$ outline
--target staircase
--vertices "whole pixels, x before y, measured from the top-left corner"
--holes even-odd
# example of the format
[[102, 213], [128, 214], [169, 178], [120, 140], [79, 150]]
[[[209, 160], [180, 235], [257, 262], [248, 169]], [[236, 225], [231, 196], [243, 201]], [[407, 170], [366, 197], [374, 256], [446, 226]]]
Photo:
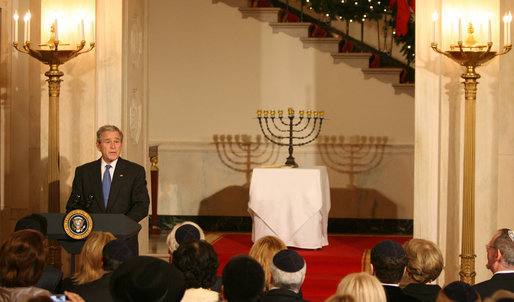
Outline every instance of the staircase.
[[385, 83], [390, 83], [393, 87], [396, 94], [406, 94], [414, 97], [414, 83], [401, 82], [401, 75], [405, 68], [397, 67], [379, 67], [369, 62], [374, 60], [374, 54], [370, 52], [351, 52], [351, 47], [343, 52], [341, 45], [348, 41], [338, 37], [333, 37], [313, 36], [310, 32], [315, 24], [308, 22], [279, 22], [281, 14], [285, 11], [278, 7], [248, 7], [248, 0], [213, 0], [213, 3], [221, 2], [232, 7], [238, 8], [241, 13], [243, 18], [254, 18], [260, 21], [269, 23], [272, 28], [273, 33], [284, 33], [290, 36], [298, 38], [302, 41], [304, 48], [314, 48], [320, 51], [330, 53], [333, 59], [334, 64], [342, 63], [356, 68], [360, 68], [364, 74], [365, 79], [374, 78]]

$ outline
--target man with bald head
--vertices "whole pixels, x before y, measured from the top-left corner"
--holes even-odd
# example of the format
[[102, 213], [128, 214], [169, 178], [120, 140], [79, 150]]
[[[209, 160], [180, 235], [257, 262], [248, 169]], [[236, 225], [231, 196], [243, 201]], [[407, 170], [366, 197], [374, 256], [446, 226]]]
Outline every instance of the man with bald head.
[[491, 296], [498, 290], [502, 289], [514, 292], [514, 233], [512, 230], [504, 228], [499, 230], [495, 233], [490, 241], [486, 246], [487, 256], [487, 268], [493, 272], [493, 275], [491, 279], [477, 284], [474, 287], [479, 293], [483, 299]]

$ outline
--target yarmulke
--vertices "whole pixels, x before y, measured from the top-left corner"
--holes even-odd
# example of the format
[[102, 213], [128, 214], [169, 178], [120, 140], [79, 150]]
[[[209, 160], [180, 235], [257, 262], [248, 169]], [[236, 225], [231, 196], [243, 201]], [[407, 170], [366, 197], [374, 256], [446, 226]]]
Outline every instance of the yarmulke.
[[247, 255], [236, 255], [229, 260], [223, 269], [222, 274], [222, 282], [225, 296], [228, 301], [250, 301], [263, 293], [264, 287], [264, 272], [262, 266], [254, 259]]
[[400, 258], [405, 256], [406, 255], [404, 250], [402, 246], [397, 242], [393, 240], [387, 239], [376, 244], [373, 249], [374, 249], [376, 253], [382, 256], [392, 258]]
[[175, 234], [175, 238], [176, 240], [179, 244], [187, 240], [200, 240], [200, 233], [198, 229], [194, 226], [190, 224], [184, 224], [177, 229]]
[[476, 301], [479, 297], [476, 291], [468, 284], [464, 282], [460, 281], [454, 281], [443, 288], [443, 293], [449, 298], [455, 301], [460, 302], [472, 302]]
[[174, 265], [154, 257], [144, 256], [138, 256], [130, 259], [121, 264], [111, 275], [111, 279], [109, 284], [111, 295], [114, 301], [126, 301], [165, 302], [178, 302], [182, 299], [185, 289], [185, 279], [183, 273], [178, 270]]
[[300, 271], [305, 265], [304, 259], [295, 251], [286, 249], [281, 251], [277, 252], [273, 258], [273, 264], [279, 269], [286, 272], [292, 273]]
[[112, 259], [123, 262], [138, 255], [136, 253], [132, 247], [126, 240], [122, 239], [116, 239], [109, 242], [105, 245], [103, 249], [103, 253], [107, 255]]

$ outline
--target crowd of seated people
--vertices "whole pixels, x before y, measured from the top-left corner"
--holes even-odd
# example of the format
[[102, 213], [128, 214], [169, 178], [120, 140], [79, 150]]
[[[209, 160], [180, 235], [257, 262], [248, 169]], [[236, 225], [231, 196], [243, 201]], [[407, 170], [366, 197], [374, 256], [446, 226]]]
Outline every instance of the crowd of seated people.
[[[234, 255], [222, 268], [222, 276], [216, 276], [220, 263], [212, 245], [205, 240], [205, 235], [200, 226], [191, 222], [177, 224], [167, 238], [170, 262], [148, 256], [139, 256], [126, 240], [116, 238], [113, 234], [106, 232], [92, 232], [85, 242], [81, 252], [77, 272], [70, 277], [62, 280], [62, 272], [46, 265], [46, 221], [40, 215], [30, 215], [19, 220], [14, 231], [0, 246], [0, 301], [40, 302], [53, 301], [51, 296], [60, 294], [68, 301], [74, 302], [91, 301], [166, 301], [175, 302], [212, 301], [243, 302], [308, 301], [310, 297], [304, 297], [302, 286], [308, 273], [308, 264], [298, 252], [287, 248], [281, 240], [270, 235], [255, 241], [248, 255]], [[464, 282], [450, 280], [441, 288], [436, 282], [444, 267], [443, 257], [437, 245], [430, 241], [416, 238], [408, 241], [403, 245], [393, 240], [383, 240], [373, 247], [370, 254], [370, 272], [356, 272], [343, 276], [333, 295], [326, 298], [325, 302], [394, 302], [398, 301], [471, 302], [497, 302], [514, 301], [514, 231], [507, 229], [499, 229], [487, 245], [487, 266], [494, 275], [491, 279], [472, 286]], [[400, 287], [400, 280], [405, 276], [409, 281], [408, 285]]]

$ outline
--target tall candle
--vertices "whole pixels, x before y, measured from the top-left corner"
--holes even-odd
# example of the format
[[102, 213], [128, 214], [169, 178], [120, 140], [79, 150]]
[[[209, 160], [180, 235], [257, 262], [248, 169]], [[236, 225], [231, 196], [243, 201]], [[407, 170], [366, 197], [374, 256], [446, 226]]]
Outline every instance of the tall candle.
[[436, 42], [436, 21], [437, 23], [438, 16], [437, 12], [434, 12], [432, 16], [432, 23], [433, 27], [432, 32], [432, 42]]
[[24, 33], [24, 42], [26, 42], [30, 40], [30, 17], [31, 19], [30, 11], [29, 11], [25, 14], [24, 19], [25, 24]]
[[54, 23], [55, 25], [54, 30], [55, 36], [54, 34], [55, 38], [56, 43], [57, 42], [59, 41], [58, 34], [58, 19], [55, 19]]
[[509, 12], [508, 16], [507, 33], [507, 38], [508, 44], [512, 44], [511, 39], [511, 27], [512, 15], [510, 11]]
[[492, 27], [491, 22], [492, 24], [491, 18], [489, 18], [488, 21], [488, 42], [492, 42]]
[[85, 41], [84, 30], [84, 21], [85, 20], [81, 19], [80, 30], [80, 37], [81, 41]]
[[15, 21], [14, 28], [13, 41], [16, 42], [18, 41], [18, 24], [19, 16], [17, 11], [15, 10], [14, 16], [13, 17]]
[[450, 40], [450, 44], [454, 44], [454, 25], [455, 24], [451, 23], [451, 31]]
[[461, 20], [459, 17], [458, 24], [458, 41], [462, 41], [462, 31]]
[[91, 24], [91, 38], [90, 42], [94, 42], [95, 40], [95, 29], [94, 22], [92, 19]]
[[507, 15], [505, 14], [503, 18], [504, 25], [503, 36], [504, 34], [503, 45], [508, 44], [507, 39]]

